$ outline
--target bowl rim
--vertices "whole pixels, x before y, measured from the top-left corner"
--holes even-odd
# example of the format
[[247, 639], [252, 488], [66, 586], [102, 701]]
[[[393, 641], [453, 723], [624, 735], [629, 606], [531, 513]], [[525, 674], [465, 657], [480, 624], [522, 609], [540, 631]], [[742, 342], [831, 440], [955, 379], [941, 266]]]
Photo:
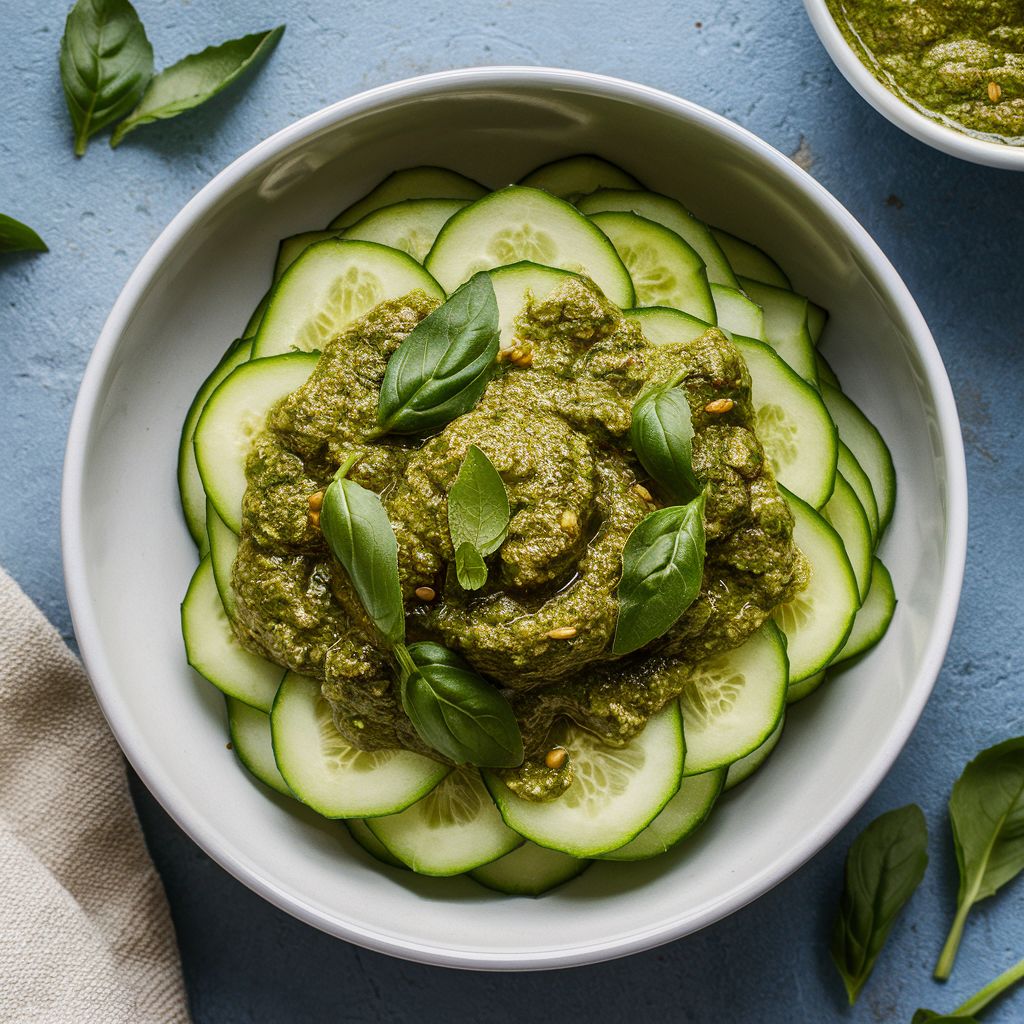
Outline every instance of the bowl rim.
[[833, 62], [851, 86], [873, 107], [893, 124], [918, 140], [949, 155], [978, 164], [1010, 170], [1024, 170], [1024, 146], [1011, 146], [974, 138], [924, 115], [905, 102], [878, 81], [844, 37], [827, 5], [827, 0], [804, 0], [804, 5], [813, 27]]
[[[110, 727], [135, 771], [172, 819], [222, 868], [270, 903], [318, 929], [376, 951], [428, 964], [484, 970], [543, 969], [587, 964], [639, 952], [694, 932], [736, 911], [774, 887], [816, 854], [843, 828], [882, 781], [910, 735], [934, 686], [952, 633], [962, 584], [967, 547], [967, 486], [965, 456], [952, 389], [930, 331], [903, 281], [867, 232], [829, 192], [789, 158], [737, 124], [694, 103], [650, 87], [602, 75], [557, 68], [495, 66], [444, 71], [387, 84], [334, 103], [295, 122], [253, 147], [210, 180], [167, 225], [134, 269], [109, 314], [87, 366], [73, 412], [65, 456], [62, 489], [61, 537], [67, 596], [80, 651], [98, 701]], [[683, 117], [744, 146], [790, 182], [840, 232], [881, 285], [902, 330], [914, 342], [937, 413], [937, 427], [945, 454], [947, 527], [944, 543], [946, 566], [940, 598], [922, 660], [888, 741], [864, 767], [859, 781], [781, 858], [742, 881], [728, 897], [698, 915], [680, 914], [650, 927], [575, 947], [511, 952], [489, 952], [403, 939], [325, 913], [261, 875], [253, 860], [195, 814], [172, 776], [150, 758], [144, 735], [135, 728], [127, 708], [120, 703], [103, 637], [91, 601], [82, 525], [84, 470], [92, 433], [100, 412], [103, 387], [111, 371], [122, 334], [163, 263], [192, 228], [245, 175], [294, 144], [351, 117], [398, 98], [422, 97], [462, 87], [582, 89]]]

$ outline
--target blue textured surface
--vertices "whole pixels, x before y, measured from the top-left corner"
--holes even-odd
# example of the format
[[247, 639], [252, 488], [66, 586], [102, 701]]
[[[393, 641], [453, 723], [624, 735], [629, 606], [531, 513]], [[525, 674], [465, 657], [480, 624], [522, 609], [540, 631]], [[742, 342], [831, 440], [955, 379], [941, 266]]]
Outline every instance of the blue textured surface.
[[[256, 0], [137, 1], [161, 65], [212, 42], [287, 21], [283, 42], [260, 77], [175, 122], [140, 130], [115, 153], [100, 138], [81, 162], [74, 159], [56, 65], [65, 2], [5, 3], [0, 65], [5, 129], [0, 140], [1, 209], [34, 225], [51, 245], [47, 256], [5, 258], [0, 272], [0, 559], [66, 635], [69, 631], [58, 545], [58, 487], [64, 439], [76, 388], [101, 323], [132, 268], [172, 215], [217, 171], [269, 133], [332, 101], [391, 80], [455, 66], [503, 63], [572, 66], [633, 79], [677, 93], [734, 119], [797, 158], [863, 222], [901, 272], [935, 332], [957, 394], [967, 447], [972, 500], [969, 563], [961, 613], [946, 665], [920, 726], [883, 785], [853, 824], [810, 864], [753, 906], [689, 939], [611, 965], [527, 976], [469, 975], [401, 963], [327, 938], [268, 906], [210, 862], [136, 785], [140, 814], [171, 900], [195, 1019], [202, 1024], [257, 1021], [522, 1021], [536, 1014], [589, 1021], [647, 1020], [760, 1022], [907, 1021], [918, 1004], [950, 1008], [1024, 953], [1024, 882], [1017, 882], [973, 914], [953, 980], [942, 988], [928, 976], [952, 912], [956, 871], [943, 807], [961, 766], [982, 746], [1024, 730], [1020, 637], [1024, 623], [1024, 575], [1018, 566], [1024, 463], [1021, 452], [1024, 177], [956, 162], [902, 135], [864, 104], [833, 69], [796, 0], [651, 0], [626, 5], [620, 2], [377, 0], [373, 4]], [[858, 828], [883, 809], [913, 800], [924, 806], [932, 832], [932, 866], [854, 1012], [846, 1010], [825, 947], [846, 847]], [[1006, 1024], [1024, 1019], [1024, 991], [986, 1012], [984, 1020]]]

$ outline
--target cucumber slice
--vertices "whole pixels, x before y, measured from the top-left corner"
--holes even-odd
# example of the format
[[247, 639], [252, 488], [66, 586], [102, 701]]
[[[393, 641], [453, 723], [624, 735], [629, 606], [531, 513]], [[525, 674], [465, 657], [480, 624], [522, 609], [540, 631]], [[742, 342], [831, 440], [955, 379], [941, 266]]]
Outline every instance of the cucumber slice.
[[716, 312], [703, 261], [698, 255], [679, 235], [661, 225], [632, 213], [611, 211], [589, 215], [589, 219], [608, 236], [631, 276], [637, 303], [641, 306], [663, 306], [672, 307], [710, 322], [716, 322]]
[[321, 350], [327, 342], [355, 320], [383, 301], [403, 296], [418, 288], [439, 299], [444, 297], [436, 281], [408, 254], [375, 243], [329, 238], [307, 247], [274, 286], [265, 315], [253, 342], [253, 358], [258, 359], [293, 351]]
[[380, 862], [392, 867], [408, 871], [408, 867], [388, 851], [384, 844], [380, 842], [363, 819], [357, 818], [346, 819], [344, 823], [355, 842], [374, 858]]
[[833, 387], [824, 384], [821, 389], [823, 399], [838, 428], [841, 439], [847, 444], [869, 479], [878, 505], [879, 535], [884, 532], [892, 518], [896, 499], [896, 476], [891, 454], [880, 433], [867, 417], [850, 398]]
[[188, 529], [202, 554], [208, 549], [208, 539], [206, 525], [206, 497], [196, 461], [193, 445], [195, 429], [208, 400], [219, 385], [237, 366], [248, 360], [251, 350], [251, 344], [244, 341], [236, 341], [200, 387], [187, 412], [183, 426], [179, 446], [177, 469], [177, 477], [182, 508]]
[[887, 631], [895, 610], [897, 601], [891, 577], [881, 560], [876, 557], [873, 561], [871, 579], [866, 599], [856, 617], [850, 636], [836, 658], [835, 665], [864, 653], [879, 642]]
[[575, 276], [571, 272], [543, 266], [526, 261], [497, 268], [489, 272], [499, 312], [500, 344], [502, 349], [511, 349], [514, 345], [514, 322], [524, 307], [529, 293], [537, 300], [543, 300], [557, 287], [569, 278]]
[[817, 508], [825, 504], [833, 493], [838, 455], [838, 442], [835, 427], [817, 391], [797, 374], [767, 344], [736, 336], [734, 340], [750, 371], [758, 437], [771, 461], [778, 481], [803, 500]]
[[824, 308], [809, 300], [808, 299], [807, 316], [807, 321], [808, 331], [812, 342], [816, 347], [819, 343], [828, 319], [829, 314]]
[[449, 773], [448, 766], [408, 750], [361, 751], [349, 745], [335, 729], [329, 706], [323, 698], [318, 681], [290, 672], [282, 680], [271, 711], [271, 726], [275, 758], [282, 775], [294, 794], [303, 802], [327, 818], [366, 817], [397, 813], [423, 797]]
[[221, 519], [211, 501], [207, 499], [206, 517], [211, 565], [216, 587], [229, 620], [235, 619], [236, 596], [231, 583], [231, 574], [239, 543], [238, 537]]
[[791, 286], [788, 277], [778, 264], [760, 248], [744, 240], [721, 229], [712, 227], [710, 230], [727, 258], [735, 274], [771, 285], [789, 290]]
[[815, 361], [818, 379], [820, 384], [828, 384], [838, 389], [842, 389], [838, 378], [831, 366], [818, 349], [815, 354]]
[[268, 412], [280, 400], [305, 383], [320, 357], [313, 353], [291, 353], [270, 358], [252, 360], [237, 367], [222, 382], [210, 397], [195, 429], [194, 446], [199, 473], [206, 492], [221, 519], [235, 534], [240, 530], [242, 501], [246, 488], [245, 463], [255, 437], [264, 427]]
[[307, 231], [285, 238], [280, 242], [272, 280], [276, 284], [287, 270], [304, 251], [312, 244], [329, 239], [342, 237], [338, 231]]
[[240, 762], [259, 781], [287, 797], [293, 795], [277, 768], [273, 752], [269, 714], [227, 696], [228, 721], [232, 747]]
[[426, 198], [407, 200], [376, 210], [345, 230], [344, 238], [374, 242], [392, 247], [407, 253], [419, 263], [423, 262], [444, 225], [454, 214], [469, 204], [469, 199], [439, 199]]
[[453, 770], [427, 795], [400, 813], [372, 819], [366, 822], [371, 831], [390, 852], [417, 873], [435, 876], [450, 876], [471, 870], [505, 855], [522, 843], [522, 837], [505, 825], [476, 768], [466, 766]]
[[216, 587], [209, 555], [200, 562], [192, 578], [181, 607], [182, 630], [188, 663], [206, 679], [225, 694], [264, 712], [269, 712], [284, 673], [281, 667], [245, 650], [237, 640], [226, 614]]
[[270, 291], [268, 290], [261, 299], [248, 320], [242, 334], [242, 340], [251, 342], [256, 334], [264, 316], [270, 297]]
[[673, 199], [656, 193], [623, 189], [601, 189], [577, 202], [579, 209], [587, 215], [608, 211], [632, 212], [672, 230], [694, 249], [705, 263], [709, 282], [739, 287], [736, 277], [725, 255], [706, 224], [694, 217], [685, 206]]
[[592, 735], [568, 723], [561, 743], [569, 750], [575, 773], [574, 782], [562, 796], [549, 802], [531, 802], [518, 797], [493, 773], [484, 771], [484, 778], [507, 826], [541, 846], [556, 849], [576, 857], [592, 857], [623, 846], [649, 824], [679, 788], [685, 751], [678, 702], [674, 702], [651, 718], [642, 732], [620, 748], [609, 747]]
[[707, 819], [722, 789], [726, 774], [723, 768], [683, 779], [679, 789], [653, 821], [634, 839], [620, 848], [601, 855], [601, 860], [624, 861], [644, 860], [664, 853], [698, 828]]
[[848, 447], [840, 440], [837, 468], [853, 489], [867, 517], [872, 537], [873, 545], [877, 546], [879, 538], [879, 513], [872, 485], [866, 474]]
[[347, 228], [377, 209], [410, 199], [425, 198], [444, 198], [474, 200], [487, 194], [488, 190], [478, 182], [450, 169], [430, 166], [422, 166], [396, 171], [389, 175], [364, 197], [341, 212], [328, 225], [329, 229]]
[[740, 285], [750, 298], [763, 308], [765, 339], [796, 373], [813, 384], [817, 385], [815, 351], [807, 326], [807, 299], [792, 292], [761, 283], [745, 277], [740, 277]]
[[591, 861], [577, 858], [529, 842], [525, 842], [509, 854], [470, 872], [470, 877], [483, 886], [504, 894], [537, 897], [577, 877], [590, 866]]
[[764, 316], [763, 309], [737, 289], [723, 285], [713, 284], [711, 289], [717, 313], [717, 324], [731, 333], [759, 340], [765, 340]]
[[621, 307], [633, 306], [633, 288], [628, 272], [607, 237], [569, 204], [543, 191], [519, 186], [509, 186], [473, 203], [455, 214], [442, 229], [424, 265], [449, 294], [478, 271], [528, 260], [544, 265], [582, 273], [591, 278], [611, 301]]
[[766, 740], [757, 748], [743, 758], [728, 766], [723, 792], [728, 791], [752, 776], [767, 760], [778, 744], [781, 738], [785, 722], [784, 714], [780, 719], [776, 727]]
[[794, 517], [794, 539], [810, 563], [811, 575], [807, 587], [790, 601], [776, 608], [771, 615], [786, 636], [791, 683], [797, 683], [825, 668], [847, 639], [860, 603], [856, 580], [840, 536], [831, 525], [808, 504], [782, 488]]
[[679, 698], [686, 749], [684, 777], [696, 776], [733, 763], [759, 747], [775, 728], [784, 710], [789, 671], [785, 641], [774, 623], [768, 621], [739, 647], [704, 661], [696, 667]]
[[817, 690], [826, 679], [827, 671], [823, 669], [810, 676], [791, 685], [787, 693], [787, 706], [804, 699]]
[[837, 474], [834, 491], [830, 499], [821, 509], [821, 514], [836, 530], [842, 539], [855, 576], [861, 601], [866, 598], [871, 579], [874, 546], [868, 518], [853, 489], [841, 474]]
[[697, 339], [712, 326], [700, 319], [673, 308], [661, 307], [647, 307], [623, 311], [627, 317], [639, 323], [644, 334], [648, 341], [655, 345], [679, 343], [686, 344]]
[[522, 186], [541, 189], [569, 202], [574, 202], [581, 197], [602, 188], [630, 189], [643, 189], [640, 182], [616, 165], [598, 156], [586, 154], [571, 156], [541, 165], [523, 177], [518, 184]]

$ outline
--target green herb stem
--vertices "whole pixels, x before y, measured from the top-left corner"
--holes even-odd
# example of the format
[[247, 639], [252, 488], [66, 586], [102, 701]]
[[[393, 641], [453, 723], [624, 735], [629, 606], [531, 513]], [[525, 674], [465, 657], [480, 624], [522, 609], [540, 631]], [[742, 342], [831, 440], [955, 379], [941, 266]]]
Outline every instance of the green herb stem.
[[933, 976], [936, 980], [945, 981], [949, 979], [963, 935], [965, 924], [973, 902], [972, 900], [965, 899], [959, 905], [951, 928], [936, 965]]
[[1021, 961], [1001, 974], [964, 1003], [953, 1012], [953, 1016], [971, 1016], [984, 1008], [1011, 987], [1024, 979], [1024, 958]]

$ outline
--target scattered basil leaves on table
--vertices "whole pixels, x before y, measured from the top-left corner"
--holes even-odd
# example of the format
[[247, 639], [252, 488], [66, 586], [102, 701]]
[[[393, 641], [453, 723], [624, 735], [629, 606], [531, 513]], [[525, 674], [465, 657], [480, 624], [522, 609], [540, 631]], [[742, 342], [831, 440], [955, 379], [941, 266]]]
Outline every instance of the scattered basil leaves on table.
[[475, 406], [495, 370], [499, 347], [499, 323], [497, 303], [490, 277], [486, 272], [479, 272], [415, 327], [389, 359], [381, 386], [378, 407], [379, 433], [424, 434], [439, 429]]
[[77, 156], [83, 156], [90, 138], [105, 127], [125, 116], [141, 99], [153, 73], [153, 51], [142, 23], [131, 3], [126, 0], [77, 0], [67, 16], [60, 49], [60, 72], [67, 105], [74, 129], [74, 149]]
[[703, 493], [686, 505], [662, 508], [646, 516], [629, 535], [622, 553], [623, 569], [617, 592], [619, 611], [612, 649], [616, 655], [628, 654], [664, 634], [696, 599], [701, 587], [705, 554], [705, 535], [703, 517], [706, 497]]
[[912, 804], [884, 813], [868, 825], [852, 844], [846, 858], [844, 886], [830, 944], [831, 957], [844, 981], [850, 1005], [854, 1004], [863, 986], [868, 979], [898, 915], [919, 885], [928, 864], [926, 822], [919, 806]]
[[479, 675], [456, 654], [433, 642], [396, 647], [395, 653], [401, 668], [400, 691], [403, 708], [423, 742], [458, 764], [469, 763], [479, 767], [514, 767], [522, 762], [524, 754], [521, 732], [511, 707], [496, 687]]
[[33, 251], [48, 251], [48, 247], [39, 235], [27, 225], [5, 214], [0, 214], [0, 252]]
[[115, 148], [128, 133], [143, 125], [170, 118], [201, 105], [229, 86], [247, 70], [257, 64], [273, 50], [284, 31], [284, 25], [273, 29], [248, 35], [213, 46], [184, 58], [153, 77], [137, 105], [115, 129], [110, 144]]
[[181, 59], [154, 77], [153, 50], [137, 12], [129, 0], [76, 0], [67, 17], [60, 52], [60, 71], [65, 96], [74, 129], [76, 155], [83, 156], [90, 138], [109, 125], [119, 122], [111, 138], [111, 147], [117, 147], [126, 135], [142, 125], [171, 118], [203, 104], [232, 83], [271, 52], [284, 32], [284, 26], [227, 41]]
[[975, 903], [990, 896], [1024, 869], [1024, 736], [1002, 742], [983, 751], [968, 764], [953, 788], [949, 803], [949, 811], [960, 877], [956, 914], [951, 929], [933, 975], [940, 980], [948, 979], [956, 956], [968, 914]]
[[686, 396], [678, 387], [670, 386], [651, 389], [641, 395], [633, 407], [630, 440], [637, 458], [663, 492], [677, 505], [691, 501], [702, 489], [692, 469], [692, 439], [694, 434], [691, 409]]
[[457, 477], [448, 494], [448, 523], [456, 558], [456, 570], [459, 583], [464, 589], [475, 590], [483, 586], [487, 577], [487, 567], [484, 559], [498, 549], [507, 536], [511, 513], [507, 492], [500, 475], [483, 451], [475, 445], [470, 445]]
[[359, 456], [350, 456], [342, 464], [330, 485], [326, 488], [320, 514], [320, 528], [332, 553], [345, 569], [364, 608], [385, 641], [392, 647], [403, 642], [405, 637], [405, 613], [399, 577], [397, 541], [386, 512], [378, 496], [346, 477]]

